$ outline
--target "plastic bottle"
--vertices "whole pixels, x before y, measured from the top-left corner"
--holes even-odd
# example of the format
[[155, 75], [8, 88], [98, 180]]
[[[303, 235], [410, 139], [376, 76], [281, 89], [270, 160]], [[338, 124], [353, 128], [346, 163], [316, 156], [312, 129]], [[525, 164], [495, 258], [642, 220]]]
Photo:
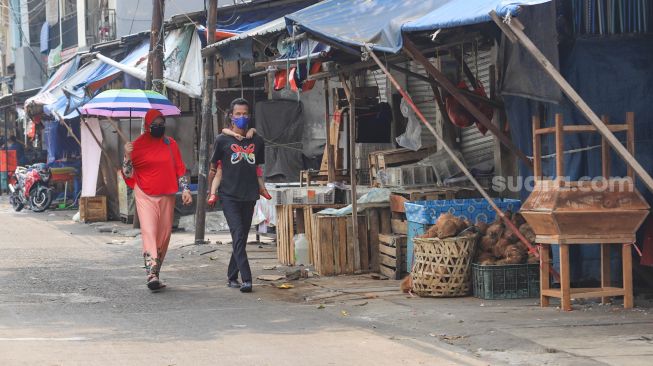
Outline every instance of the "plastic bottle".
[[298, 234], [294, 236], [295, 252], [295, 265], [305, 265], [305, 266], [309, 265], [308, 250], [308, 241], [304, 234]]

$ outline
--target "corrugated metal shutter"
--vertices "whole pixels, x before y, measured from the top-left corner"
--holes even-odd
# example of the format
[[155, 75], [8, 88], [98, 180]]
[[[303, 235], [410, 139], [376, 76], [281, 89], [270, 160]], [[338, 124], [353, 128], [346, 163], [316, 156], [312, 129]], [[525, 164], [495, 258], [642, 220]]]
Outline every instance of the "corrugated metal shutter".
[[370, 87], [378, 87], [379, 93], [379, 102], [388, 102], [387, 87], [388, 81], [384, 74], [381, 70], [376, 70], [374, 71], [368, 71], [365, 78], [365, 86]]
[[[475, 125], [462, 129], [461, 144], [461, 148], [465, 161], [469, 167], [482, 163], [494, 164], [494, 136], [490, 131], [483, 136]], [[465, 57], [466, 63], [474, 74], [478, 74], [479, 80], [483, 83], [487, 95], [490, 96], [490, 67], [492, 64], [492, 51], [478, 51], [478, 61], [475, 60], [474, 53], [471, 53]]]
[[[424, 115], [428, 122], [432, 124], [439, 133], [441, 133], [441, 118], [437, 110], [437, 106], [435, 100], [433, 91], [429, 83], [417, 79], [413, 77], [407, 77], [407, 83], [408, 93], [415, 102], [417, 106]], [[422, 139], [422, 147], [432, 146], [436, 145], [436, 139], [426, 127], [422, 126], [422, 131], [421, 135]], [[427, 76], [427, 75], [423, 67], [414, 61], [411, 61], [408, 66], [410, 70], [421, 75]], [[429, 61], [434, 62], [432, 57]]]

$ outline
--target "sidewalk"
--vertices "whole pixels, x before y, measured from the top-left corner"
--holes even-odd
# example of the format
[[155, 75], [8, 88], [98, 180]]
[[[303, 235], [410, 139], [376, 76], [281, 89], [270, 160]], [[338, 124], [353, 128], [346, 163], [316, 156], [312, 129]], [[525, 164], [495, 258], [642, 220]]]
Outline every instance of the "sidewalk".
[[[434, 364], [471, 365], [505, 364], [522, 365], [649, 365], [653, 363], [653, 319], [651, 301], [636, 299], [636, 309], [625, 311], [619, 305], [601, 306], [595, 303], [574, 304], [574, 312], [564, 313], [554, 308], [540, 309], [538, 299], [485, 301], [470, 297], [443, 299], [411, 297], [399, 291], [398, 281], [372, 279], [371, 275], [308, 278], [291, 281], [255, 281], [253, 295], [225, 288], [225, 272], [230, 253], [230, 236], [226, 233], [207, 233], [210, 244], [195, 246], [192, 233], [174, 233], [161, 277], [170, 287], [160, 294], [150, 294], [145, 287], [141, 265], [139, 240], [129, 226], [115, 222], [91, 225], [70, 222], [73, 212], [15, 214], [0, 202], [0, 221], [4, 227], [0, 240], [0, 359], [12, 355], [3, 365], [44, 363], [41, 355], [49, 355], [50, 364], [78, 364], [94, 359], [99, 364], [142, 364], [146, 360], [156, 360], [155, 364], [211, 364], [238, 361], [243, 364], [360, 365]], [[261, 243], [247, 246], [254, 275], [285, 275], [289, 268], [277, 265], [275, 248], [268, 238]], [[277, 285], [286, 282], [294, 287], [280, 290]]]

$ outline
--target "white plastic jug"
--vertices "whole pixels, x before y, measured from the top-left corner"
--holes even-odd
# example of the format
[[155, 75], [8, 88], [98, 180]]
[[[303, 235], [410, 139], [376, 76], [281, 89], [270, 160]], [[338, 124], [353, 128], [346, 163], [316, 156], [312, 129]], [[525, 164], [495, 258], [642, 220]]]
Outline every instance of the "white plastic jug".
[[302, 265], [309, 266], [308, 249], [308, 241], [304, 234], [298, 234], [294, 236], [295, 256], [295, 265]]

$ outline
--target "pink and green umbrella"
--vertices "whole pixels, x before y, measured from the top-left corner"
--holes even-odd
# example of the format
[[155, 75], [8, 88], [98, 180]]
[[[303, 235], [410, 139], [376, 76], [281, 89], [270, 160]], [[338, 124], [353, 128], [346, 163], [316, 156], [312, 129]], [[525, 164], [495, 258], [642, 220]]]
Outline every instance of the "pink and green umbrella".
[[125, 89], [114, 89], [105, 91], [99, 94], [92, 99], [81, 108], [81, 113], [85, 115], [119, 118], [144, 117], [148, 110], [153, 109], [158, 109], [164, 116], [181, 115], [180, 109], [171, 102], [163, 95], [151, 90]]

